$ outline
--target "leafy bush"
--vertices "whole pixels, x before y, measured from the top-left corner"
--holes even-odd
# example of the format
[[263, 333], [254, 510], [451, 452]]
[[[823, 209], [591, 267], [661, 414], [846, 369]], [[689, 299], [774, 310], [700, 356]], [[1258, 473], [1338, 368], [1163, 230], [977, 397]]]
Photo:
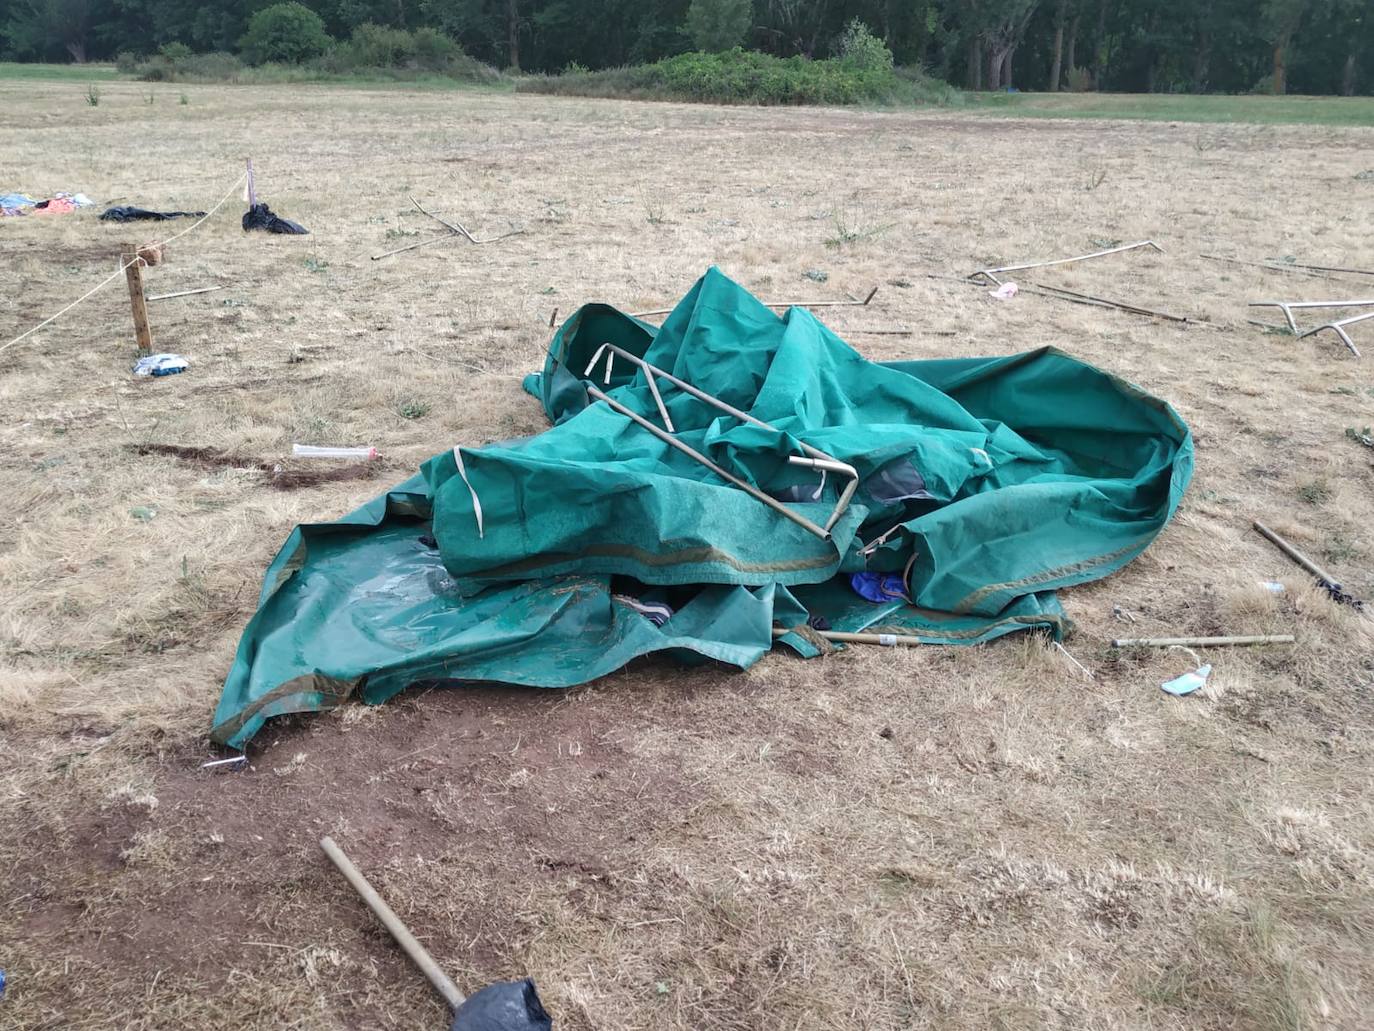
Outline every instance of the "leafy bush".
[[355, 29], [350, 40], [335, 47], [312, 65], [318, 72], [337, 76], [360, 75], [398, 79], [416, 78], [422, 72], [436, 73], [460, 81], [488, 82], [500, 80], [499, 73], [466, 55], [456, 40], [434, 29], [424, 27], [413, 32], [370, 24], [365, 24]]
[[414, 31], [412, 51], [416, 65], [426, 70], [441, 71], [466, 58], [459, 44], [450, 37], [433, 28], [419, 28]]
[[894, 56], [883, 41], [871, 32], [863, 22], [856, 18], [849, 22], [840, 38], [839, 49], [840, 59], [848, 66], [863, 72], [882, 73], [892, 73], [894, 66]]
[[949, 87], [928, 78], [917, 69], [903, 69], [900, 75], [889, 65], [881, 70], [866, 70], [842, 59], [817, 61], [800, 57], [782, 58], [737, 48], [721, 54], [687, 53], [646, 65], [595, 72], [571, 71], [555, 76], [530, 76], [518, 83], [517, 90], [543, 93], [647, 99], [670, 99], [722, 103], [783, 104], [946, 103], [958, 95]]
[[248, 63], [256, 65], [272, 62], [296, 64], [324, 53], [332, 42], [319, 15], [295, 0], [289, 0], [261, 9], [250, 19], [247, 31], [240, 41], [240, 46]]
[[169, 42], [159, 48], [159, 54], [175, 69], [184, 67], [194, 54], [190, 47], [183, 43], [177, 42]]
[[1092, 75], [1088, 69], [1081, 67], [1073, 67], [1068, 70], [1065, 77], [1068, 91], [1077, 93], [1090, 91], [1092, 87]]
[[349, 51], [349, 62], [352, 67], [383, 68], [407, 67], [415, 58], [415, 38], [405, 30], [365, 23], [354, 28], [350, 41], [339, 49]]
[[686, 17], [685, 27], [688, 35], [699, 50], [709, 53], [716, 53], [729, 50], [740, 45], [743, 41], [752, 21], [752, 0], [691, 0]]
[[196, 55], [185, 64], [184, 73], [187, 78], [205, 81], [236, 81], [244, 68], [243, 62], [233, 54], [225, 52], [213, 52], [205, 54]]
[[139, 56], [130, 51], [121, 51], [117, 56], [115, 62], [117, 71], [124, 74], [132, 74], [138, 70], [140, 60]]
[[165, 52], [171, 47], [181, 47], [181, 44], [167, 44], [161, 52], [136, 67], [137, 77], [143, 81], [158, 82], [191, 81], [206, 82], [237, 81], [244, 65], [236, 56], [226, 53], [193, 54], [187, 47], [184, 55], [178, 50], [173, 50], [170, 56]]

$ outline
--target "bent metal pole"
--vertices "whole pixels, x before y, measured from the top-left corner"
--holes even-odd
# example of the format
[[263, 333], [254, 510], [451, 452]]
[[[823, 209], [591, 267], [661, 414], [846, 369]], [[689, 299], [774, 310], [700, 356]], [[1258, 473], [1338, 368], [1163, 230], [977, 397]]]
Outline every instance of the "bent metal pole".
[[587, 392], [597, 400], [603, 401], [614, 410], [630, 419], [665, 443], [673, 447], [735, 486], [821, 539], [827, 541], [831, 539], [830, 532], [744, 481], [730, 473], [704, 455], [666, 431], [659, 428], [637, 413], [613, 399], [592, 384], [586, 384]]
[[[610, 385], [613, 360], [618, 354], [642, 370], [666, 428], [671, 433], [676, 431], [654, 379], [661, 378], [698, 399], [744, 422], [781, 434], [781, 430], [762, 420], [733, 406], [678, 377], [607, 341], [599, 347], [585, 367], [583, 376], [589, 376], [604, 352], [606, 356], [604, 384]], [[855, 468], [798, 439], [797, 446], [809, 457], [789, 456], [789, 464], [830, 471], [847, 477], [849, 481], [841, 493], [823, 528], [828, 532], [833, 528], [848, 506], [857, 488], [859, 477]]]
[[1144, 247], [1149, 247], [1162, 254], [1164, 250], [1150, 239], [1101, 250], [1080, 256], [994, 268], [981, 269], [971, 274], [968, 278], [975, 279], [980, 276], [987, 278], [992, 283], [1000, 285], [1001, 281], [997, 278], [998, 274], [1037, 268], [1049, 267], [1078, 262]]

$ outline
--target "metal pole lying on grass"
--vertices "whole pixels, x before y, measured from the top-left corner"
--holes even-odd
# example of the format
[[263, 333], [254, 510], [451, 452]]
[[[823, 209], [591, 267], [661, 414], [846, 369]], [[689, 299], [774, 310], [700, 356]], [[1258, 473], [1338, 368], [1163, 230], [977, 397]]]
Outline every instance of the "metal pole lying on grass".
[[1219, 646], [1240, 646], [1295, 643], [1294, 635], [1263, 635], [1255, 636], [1181, 637], [1177, 638], [1124, 638], [1111, 640], [1112, 647], [1196, 647]]
[[[865, 644], [885, 646], [917, 646], [925, 643], [922, 639], [913, 635], [858, 632], [821, 631], [808, 628], [809, 632], [827, 641], [835, 643]], [[782, 628], [773, 628], [772, 635], [774, 639], [779, 639], [795, 631]]]
[[1361, 357], [1360, 352], [1347, 332], [1345, 327], [1369, 320], [1374, 318], [1374, 311], [1328, 323], [1310, 330], [1300, 335], [1300, 339], [1305, 338], [1329, 329], [1335, 332], [1347, 348], [1357, 357]]
[[1074, 257], [1021, 264], [996, 268], [980, 269], [966, 278], [973, 279], [983, 276], [996, 285], [1001, 285], [1001, 280], [997, 278], [999, 274], [1078, 262], [1144, 247], [1149, 247], [1162, 254], [1164, 250], [1151, 240], [1144, 240]]
[[1262, 301], [1250, 302], [1248, 306], [1269, 306], [1278, 307], [1284, 314], [1293, 333], [1298, 334], [1298, 327], [1291, 309], [1309, 309], [1374, 306], [1374, 300], [1322, 301], [1294, 302], [1272, 301], [1266, 300]]
[[1063, 288], [1031, 283], [1027, 283], [1022, 288], [1031, 293], [1041, 293], [1073, 302], [1109, 307], [1135, 314], [1177, 322], [1198, 325], [1212, 325], [1203, 320], [1173, 314], [1081, 293]]
[[[813, 308], [855, 306], [863, 307], [869, 304], [880, 288], [876, 285], [862, 301], [856, 299], [842, 300], [802, 301], [778, 302], [762, 302], [765, 307], [785, 309], [792, 307]], [[643, 318], [670, 314], [675, 309], [669, 308], [648, 311], [629, 313], [632, 318]]]
[[207, 287], [149, 296], [145, 298], [147, 302], [155, 301], [175, 298], [222, 290], [224, 286], [212, 286]]
[[465, 1001], [465, 996], [452, 980], [444, 973], [432, 956], [419, 942], [363, 875], [329, 836], [319, 842], [322, 849], [401, 947], [420, 969], [453, 1010], [457, 1010]]

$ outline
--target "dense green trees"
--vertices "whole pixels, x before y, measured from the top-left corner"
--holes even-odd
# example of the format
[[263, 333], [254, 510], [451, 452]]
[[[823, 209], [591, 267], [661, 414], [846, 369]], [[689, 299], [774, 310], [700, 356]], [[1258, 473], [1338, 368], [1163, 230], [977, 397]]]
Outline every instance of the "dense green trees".
[[[901, 65], [921, 64], [933, 74], [972, 88], [1338, 93], [1374, 93], [1374, 0], [305, 0], [285, 5], [269, 0], [3, 0], [0, 8], [0, 57], [24, 60], [95, 60], [126, 52], [149, 55], [166, 43], [181, 43], [197, 51], [234, 51], [250, 59], [295, 60], [325, 46], [365, 48], [380, 55], [446, 48], [445, 34], [473, 56], [496, 66], [555, 72], [571, 65], [595, 69], [654, 61], [693, 50], [727, 49], [734, 44], [780, 56], [824, 57], [839, 55], [847, 26], [859, 20], [887, 45]], [[356, 29], [364, 25], [423, 34], [410, 39]], [[323, 38], [311, 13], [336, 45]], [[283, 36], [299, 42], [283, 48]]]
[[698, 50], [708, 53], [715, 53], [729, 50], [743, 43], [753, 20], [751, 0], [692, 0], [687, 11], [685, 25], [686, 31]]

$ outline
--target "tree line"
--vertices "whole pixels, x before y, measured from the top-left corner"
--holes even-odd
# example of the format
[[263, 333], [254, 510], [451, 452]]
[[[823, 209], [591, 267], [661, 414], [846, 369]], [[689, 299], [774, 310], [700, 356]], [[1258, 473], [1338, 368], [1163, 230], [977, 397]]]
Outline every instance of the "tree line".
[[[899, 65], [919, 65], [932, 75], [972, 89], [1093, 90], [1124, 92], [1260, 92], [1352, 95], [1374, 93], [1374, 0], [300, 0], [318, 18], [327, 39], [346, 40], [362, 25], [443, 33], [478, 60], [503, 68], [547, 72], [635, 65], [690, 51], [741, 47], [781, 56], [827, 57], [835, 53], [846, 27], [858, 19], [886, 43]], [[122, 53], [146, 55], [169, 43], [200, 52], [244, 52], [251, 21], [274, 0], [8, 0], [9, 15], [0, 20], [0, 57], [21, 60], [109, 60]]]

